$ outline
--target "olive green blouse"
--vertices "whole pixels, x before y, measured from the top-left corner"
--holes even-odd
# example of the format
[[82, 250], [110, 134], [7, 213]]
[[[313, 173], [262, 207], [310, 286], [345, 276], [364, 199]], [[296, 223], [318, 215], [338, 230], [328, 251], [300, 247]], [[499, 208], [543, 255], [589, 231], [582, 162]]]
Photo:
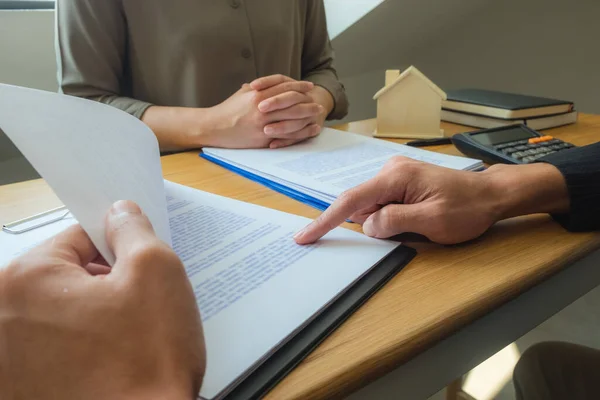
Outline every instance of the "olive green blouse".
[[328, 35], [323, 0], [57, 0], [57, 49], [59, 86], [64, 93], [96, 100], [121, 109], [139, 118], [150, 105], [196, 107], [211, 107], [223, 101], [240, 88], [243, 83], [248, 83], [256, 78], [273, 74], [283, 74], [296, 79], [308, 80], [327, 89], [333, 95], [335, 106], [328, 119], [339, 119], [347, 114], [348, 102], [343, 85], [339, 82], [333, 64], [333, 52]]

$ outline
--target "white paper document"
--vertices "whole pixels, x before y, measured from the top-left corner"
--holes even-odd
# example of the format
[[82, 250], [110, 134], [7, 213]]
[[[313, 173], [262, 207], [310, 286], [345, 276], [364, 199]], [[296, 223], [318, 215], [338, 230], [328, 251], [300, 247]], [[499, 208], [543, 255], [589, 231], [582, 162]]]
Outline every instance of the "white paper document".
[[115, 258], [106, 243], [104, 233], [104, 215], [115, 201], [125, 199], [132, 200], [139, 204], [149, 218], [159, 238], [171, 245], [158, 144], [153, 132], [136, 118], [124, 112], [115, 112], [115, 108], [100, 103], [54, 93], [0, 84], [0, 128], [25, 156], [82, 225], [104, 258], [112, 265]]
[[326, 305], [367, 272], [397, 246], [397, 243], [372, 239], [349, 230], [336, 229], [316, 244], [308, 246], [297, 245], [293, 240], [293, 234], [311, 221], [309, 219], [245, 203], [167, 182], [166, 187], [174, 248], [184, 263], [201, 311], [207, 348], [207, 369], [201, 393], [203, 397], [212, 398], [230, 386], [232, 382], [259, 364], [262, 359], [314, 316]]
[[[46, 225], [42, 226], [26, 232], [18, 234], [12, 234], [0, 230], [0, 268], [7, 265], [13, 259], [21, 255], [51, 237], [77, 222], [70, 213], [59, 221]], [[59, 211], [49, 216], [55, 217], [60, 214], [64, 214], [64, 211]], [[0, 221], [0, 223], [7, 223], [12, 221]], [[41, 221], [37, 220], [31, 223], [38, 223]]]
[[381, 169], [385, 163], [395, 156], [402, 156], [449, 168], [463, 170], [476, 170], [483, 166], [481, 161], [468, 158], [447, 155], [399, 144], [332, 129], [325, 127], [319, 136], [294, 146], [278, 149], [236, 149], [204, 148], [203, 152], [212, 158], [313, 197], [330, 205], [342, 192], [362, 183], [375, 176]]
[[[89, 127], [90, 123], [100, 124], [96, 116], [97, 108], [59, 95], [2, 86], [0, 90], [0, 127], [8, 132], [22, 152], [46, 179], [79, 221], [88, 233], [104, 237], [103, 218], [112, 201], [128, 198], [140, 203], [143, 212], [154, 211], [153, 225], [167, 223], [165, 238], [171, 238], [173, 249], [183, 261], [201, 312], [207, 349], [207, 369], [200, 395], [208, 399], [219, 399], [225, 395], [328, 305], [397, 247], [397, 243], [373, 239], [349, 230], [337, 228], [314, 245], [300, 246], [293, 241], [292, 235], [311, 221], [305, 218], [211, 194], [162, 180], [155, 141], [148, 139], [144, 124], [124, 117], [120, 110], [101, 107], [102, 127], [113, 131], [107, 135], [103, 129]], [[0, 264], [77, 221], [72, 216], [61, 221], [21, 235], [0, 234]], [[18, 114], [27, 99], [40, 109], [49, 108], [53, 113], [41, 112], [40, 121], [28, 114], [22, 124], [10, 114]], [[78, 114], [70, 123], [51, 122], [50, 114], [69, 118], [63, 107], [74, 107]], [[56, 165], [49, 160], [52, 148], [61, 156]], [[49, 151], [41, 151], [34, 141], [38, 136], [45, 136], [39, 142]], [[95, 244], [102, 247], [105, 243], [96, 237]], [[84, 144], [95, 151], [83, 150]], [[11, 102], [13, 96], [19, 101]]]

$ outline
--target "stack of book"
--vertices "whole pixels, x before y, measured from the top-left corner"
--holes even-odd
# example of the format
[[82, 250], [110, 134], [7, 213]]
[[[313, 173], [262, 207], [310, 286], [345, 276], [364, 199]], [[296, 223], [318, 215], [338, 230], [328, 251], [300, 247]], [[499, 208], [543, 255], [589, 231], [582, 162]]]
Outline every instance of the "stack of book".
[[492, 128], [518, 124], [524, 124], [535, 130], [541, 130], [574, 123], [577, 121], [577, 111], [575, 111], [573, 102], [532, 96], [477, 89], [460, 89], [447, 91], [447, 100], [443, 102], [441, 118], [442, 120], [459, 124], [481, 128]]

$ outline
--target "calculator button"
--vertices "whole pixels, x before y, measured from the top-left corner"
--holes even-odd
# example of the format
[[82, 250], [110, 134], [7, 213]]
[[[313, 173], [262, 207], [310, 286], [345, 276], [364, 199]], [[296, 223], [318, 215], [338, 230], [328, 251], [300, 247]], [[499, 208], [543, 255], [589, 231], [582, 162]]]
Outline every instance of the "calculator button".
[[554, 140], [550, 140], [548, 143], [552, 145], [558, 144], [562, 142], [561, 141], [557, 139], [552, 139]]
[[530, 138], [528, 142], [531, 144], [533, 144], [545, 142], [549, 141], [553, 139], [553, 137], [545, 135], [545, 136], [538, 137], [534, 138]]
[[500, 151], [503, 153], [508, 154], [512, 153], [516, 151], [516, 148], [512, 147], [507, 147], [509, 148], [505, 148]]
[[522, 145], [520, 145], [515, 147], [515, 149], [518, 151], [523, 151], [528, 149], [528, 146]]
[[534, 158], [532, 157], [526, 157], [521, 160], [521, 161], [525, 163], [528, 163], [534, 160]]
[[563, 147], [559, 144], [556, 144], [549, 147], [549, 148], [553, 150], [558, 150], [562, 148]]
[[524, 156], [525, 156], [524, 152], [516, 152], [512, 154], [512, 157], [516, 158], [520, 158]]

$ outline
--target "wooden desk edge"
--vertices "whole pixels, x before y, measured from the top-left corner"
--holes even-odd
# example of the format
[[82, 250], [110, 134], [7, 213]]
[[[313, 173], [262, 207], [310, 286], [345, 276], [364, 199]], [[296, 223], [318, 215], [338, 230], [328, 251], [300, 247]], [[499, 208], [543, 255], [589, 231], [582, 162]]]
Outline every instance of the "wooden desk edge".
[[[327, 386], [307, 386], [306, 390], [296, 391], [290, 399], [298, 400], [303, 399], [332, 399], [343, 398], [362, 388], [393, 371], [393, 370], [479, 318], [491, 312], [559, 272], [565, 267], [589, 255], [600, 248], [600, 234], [595, 240], [587, 242], [585, 246], [570, 254], [567, 258], [553, 261], [550, 269], [547, 273], [519, 282], [519, 285], [506, 285], [495, 292], [486, 297], [484, 302], [478, 301], [460, 309], [458, 313], [453, 315], [454, 319], [440, 322], [434, 329], [414, 332], [410, 341], [403, 342], [400, 346], [388, 348], [378, 353], [371, 353], [368, 359], [362, 359], [361, 363], [365, 368], [349, 368], [331, 379]], [[271, 393], [266, 398], [278, 398], [281, 393], [277, 390], [277, 394]], [[280, 385], [274, 389], [283, 388], [286, 381], [285, 378]], [[337, 329], [344, 329], [343, 325]]]

